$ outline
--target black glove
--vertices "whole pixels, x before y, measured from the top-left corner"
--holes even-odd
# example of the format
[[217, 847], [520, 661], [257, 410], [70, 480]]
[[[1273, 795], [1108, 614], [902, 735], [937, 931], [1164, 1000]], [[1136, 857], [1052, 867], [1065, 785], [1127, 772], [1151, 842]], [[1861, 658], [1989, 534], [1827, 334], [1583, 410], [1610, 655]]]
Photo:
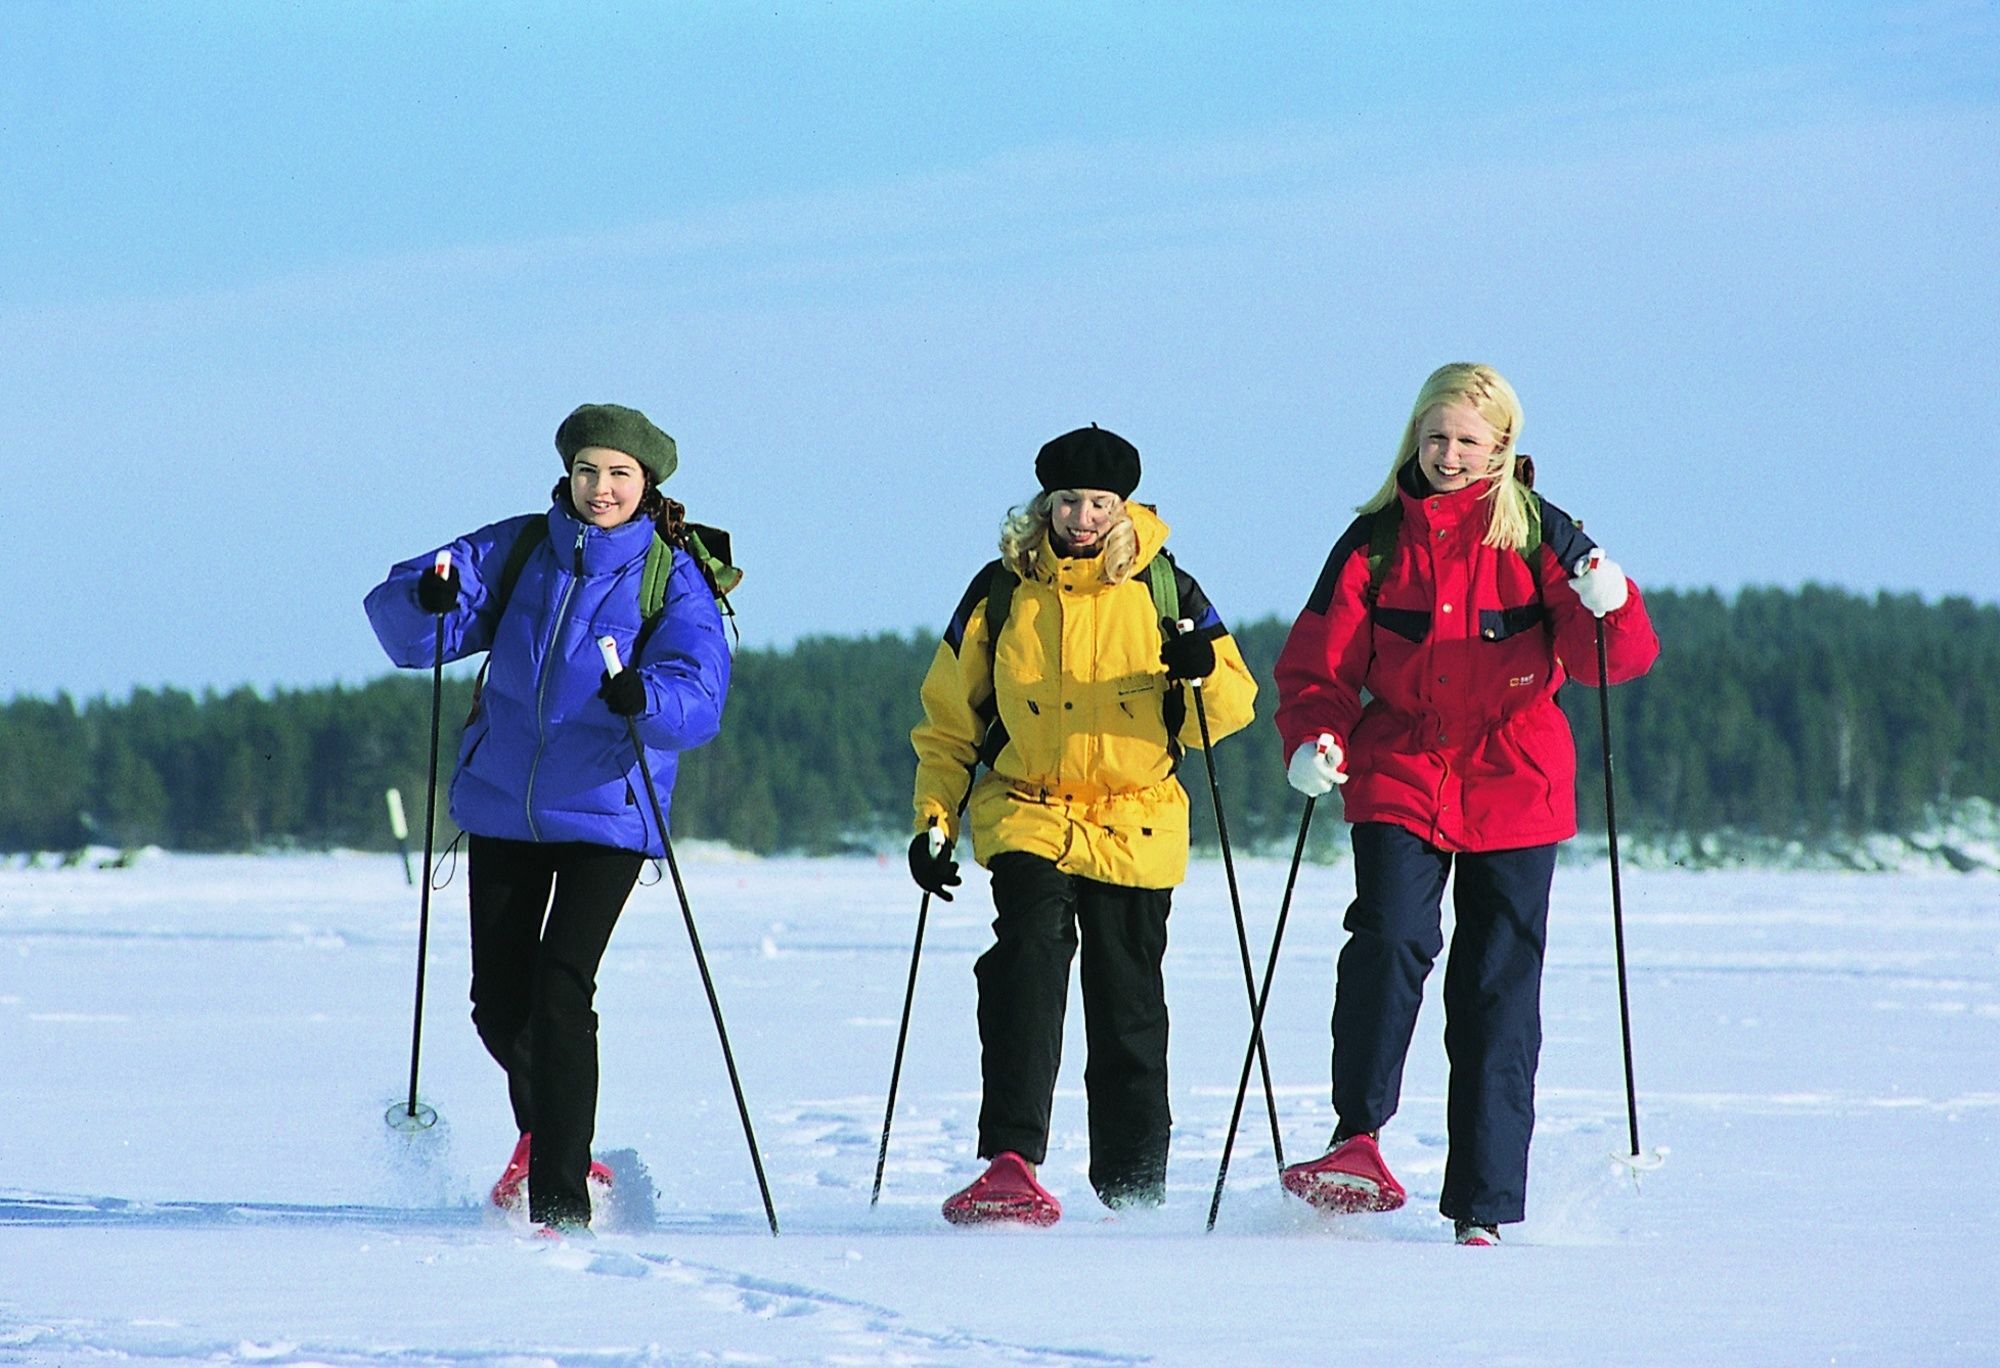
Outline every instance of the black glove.
[[947, 889], [961, 885], [957, 862], [952, 859], [953, 843], [947, 839], [934, 855], [930, 847], [930, 831], [924, 831], [914, 837], [909, 848], [909, 864], [913, 880], [927, 892], [947, 902], [954, 900]]
[[460, 596], [460, 580], [455, 567], [442, 577], [434, 567], [424, 571], [417, 582], [417, 599], [421, 608], [430, 614], [443, 615], [455, 608]]
[[612, 712], [622, 717], [633, 718], [643, 714], [647, 707], [647, 695], [643, 681], [636, 670], [627, 668], [615, 675], [607, 674], [602, 681], [598, 693]]
[[1171, 636], [1163, 642], [1160, 658], [1172, 680], [1204, 680], [1215, 670], [1216, 656], [1212, 641], [1198, 629], [1181, 635]]

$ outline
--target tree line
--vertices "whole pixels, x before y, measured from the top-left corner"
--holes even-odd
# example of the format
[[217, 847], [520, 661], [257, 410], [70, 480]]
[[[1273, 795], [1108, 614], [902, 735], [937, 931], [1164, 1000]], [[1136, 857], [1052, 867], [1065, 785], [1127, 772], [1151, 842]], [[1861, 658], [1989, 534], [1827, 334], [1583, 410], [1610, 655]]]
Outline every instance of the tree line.
[[[1962, 798], [2000, 799], [2000, 605], [1809, 587], [1799, 590], [1653, 592], [1647, 597], [1664, 649], [1650, 676], [1611, 692], [1620, 829], [1667, 836], [1729, 829], [1791, 839], [1905, 829]], [[14, 852], [153, 845], [192, 851], [391, 846], [383, 792], [398, 787], [414, 824], [422, 822], [430, 704], [429, 675], [412, 671], [355, 687], [201, 693], [139, 689], [123, 700], [16, 697], [0, 707], [0, 850]], [[937, 646], [934, 633], [805, 639], [790, 648], [740, 652], [722, 737], [683, 758], [674, 805], [676, 836], [719, 839], [755, 852], [877, 849], [907, 829], [919, 684]], [[1233, 841], [1248, 848], [1289, 850], [1299, 812], [1268, 717], [1276, 699], [1270, 672], [1290, 624], [1271, 618], [1236, 626], [1237, 639], [1261, 686], [1258, 723], [1218, 745], [1214, 760]], [[1600, 730], [1596, 691], [1571, 684], [1561, 696], [1577, 737], [1579, 813], [1586, 830], [1604, 826]], [[446, 678], [439, 781], [446, 784], [472, 685], [464, 676]], [[1216, 832], [1200, 756], [1183, 762], [1198, 844], [1213, 846]], [[1572, 672], [1594, 676], [1595, 661], [1570, 662]], [[451, 835], [440, 795], [441, 838]]]

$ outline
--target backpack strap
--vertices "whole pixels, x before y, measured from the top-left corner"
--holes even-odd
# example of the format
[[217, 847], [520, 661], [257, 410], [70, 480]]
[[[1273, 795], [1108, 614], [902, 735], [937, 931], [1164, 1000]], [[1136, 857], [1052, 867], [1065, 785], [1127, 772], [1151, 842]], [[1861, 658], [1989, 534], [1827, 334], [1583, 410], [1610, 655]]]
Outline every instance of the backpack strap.
[[1014, 593], [1020, 582], [1015, 572], [1002, 560], [996, 560], [993, 565], [984, 606], [983, 614], [987, 629], [987, 647], [989, 656], [996, 652], [998, 636], [1008, 617]]
[[641, 574], [639, 605], [642, 621], [651, 619], [662, 611], [673, 564], [672, 548], [655, 531], [647, 553]]
[[1367, 555], [1369, 581], [1364, 593], [1365, 602], [1372, 607], [1375, 603], [1393, 557], [1400, 530], [1402, 515], [1400, 498], [1394, 498], [1371, 516]]
[[546, 517], [534, 517], [524, 527], [509, 550], [489, 598], [498, 605], [498, 612], [503, 615], [516, 585], [529, 559], [538, 547], [548, 540], [548, 526]]
[[[1181, 573], [1164, 547], [1148, 562], [1147, 574], [1155, 611], [1154, 615], [1163, 643], [1178, 627], [1181, 616]], [[1187, 713], [1188, 699], [1186, 688], [1169, 686], [1162, 695], [1162, 711], [1169, 755], [1176, 771], [1184, 752], [1179, 737]]]
[[640, 624], [635, 636], [631, 654], [632, 663], [639, 660], [650, 637], [663, 617], [666, 591], [673, 567], [674, 549], [655, 531], [642, 568], [639, 594]]
[[1169, 624], [1178, 624], [1180, 617], [1180, 593], [1177, 570], [1170, 555], [1163, 549], [1149, 561], [1147, 569], [1149, 584], [1156, 611], [1156, 619], [1161, 625], [1163, 636]]
[[[489, 602], [497, 605], [495, 618], [504, 616], [515, 587], [528, 561], [535, 551], [548, 540], [548, 526], [546, 517], [534, 517], [524, 526], [509, 549], [489, 594]], [[467, 720], [468, 724], [478, 712], [483, 687], [491, 664], [490, 651], [482, 661], [473, 682]]]
[[[997, 641], [1011, 608], [1013, 595], [1020, 582], [1015, 572], [1001, 559], [992, 563], [983, 610], [987, 633], [986, 648], [990, 677], [994, 671], [997, 654]], [[987, 724], [978, 752], [978, 761], [991, 769], [1010, 739], [998, 712], [997, 685], [996, 679], [993, 692], [978, 711]]]

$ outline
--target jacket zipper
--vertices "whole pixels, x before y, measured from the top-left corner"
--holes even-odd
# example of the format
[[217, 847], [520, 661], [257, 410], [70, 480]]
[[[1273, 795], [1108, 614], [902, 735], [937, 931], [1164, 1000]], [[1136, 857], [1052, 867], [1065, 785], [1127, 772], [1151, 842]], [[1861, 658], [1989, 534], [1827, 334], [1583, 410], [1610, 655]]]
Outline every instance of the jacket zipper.
[[546, 688], [570, 601], [583, 573], [583, 551], [588, 528], [580, 528], [574, 546], [574, 570], [570, 585], [566, 586], [557, 607], [537, 683], [535, 709], [538, 728], [538, 739], [524, 795], [524, 812], [531, 840], [541, 840], [534, 816], [533, 794], [540, 761], [546, 746]]

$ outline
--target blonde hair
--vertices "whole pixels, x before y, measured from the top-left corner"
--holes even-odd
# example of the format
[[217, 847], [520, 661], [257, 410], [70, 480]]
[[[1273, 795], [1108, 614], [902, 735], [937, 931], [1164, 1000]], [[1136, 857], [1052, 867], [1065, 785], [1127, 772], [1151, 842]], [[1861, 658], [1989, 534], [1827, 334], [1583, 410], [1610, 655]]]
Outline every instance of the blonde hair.
[[[999, 542], [1002, 561], [1023, 579], [1031, 578], [1037, 553], [1048, 540], [1052, 525], [1052, 512], [1056, 491], [1044, 490], [1025, 503], [1009, 510], [1002, 523]], [[1105, 533], [1102, 570], [1106, 583], [1121, 584], [1133, 574], [1137, 557], [1137, 533], [1128, 510], [1122, 500], [1115, 520]]]
[[1420, 389], [1383, 486], [1356, 511], [1372, 514], [1398, 498], [1398, 478], [1403, 468], [1417, 453], [1419, 428], [1426, 414], [1439, 405], [1466, 402], [1492, 427], [1500, 440], [1493, 473], [1481, 477], [1488, 485], [1481, 497], [1489, 502], [1488, 528], [1482, 542], [1490, 547], [1527, 551], [1530, 524], [1527, 508], [1528, 490], [1516, 474], [1516, 450], [1523, 421], [1522, 405], [1510, 384], [1492, 366], [1463, 362], [1444, 365], [1431, 374]]

